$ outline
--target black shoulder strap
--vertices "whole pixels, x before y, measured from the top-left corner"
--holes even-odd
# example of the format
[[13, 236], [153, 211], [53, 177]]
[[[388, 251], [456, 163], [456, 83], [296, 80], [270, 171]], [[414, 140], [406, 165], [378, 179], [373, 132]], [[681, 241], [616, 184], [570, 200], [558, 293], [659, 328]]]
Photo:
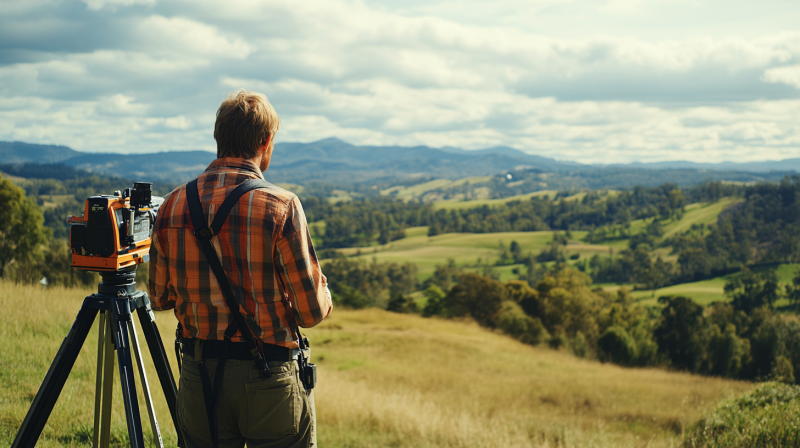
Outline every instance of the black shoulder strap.
[[194, 229], [194, 234], [200, 246], [203, 251], [216, 278], [235, 322], [248, 345], [256, 363], [263, 376], [270, 377], [271, 373], [267, 364], [259, 352], [256, 340], [246, 323], [244, 318], [239, 310], [239, 306], [235, 298], [221, 263], [211, 243], [211, 238], [218, 233], [231, 209], [238, 201], [241, 196], [254, 189], [272, 186], [267, 182], [260, 179], [251, 179], [237, 186], [226, 198], [217, 213], [210, 229], [206, 226], [206, 220], [202, 210], [196, 179], [187, 184], [186, 188], [187, 200]]
[[218, 210], [210, 228], [206, 225], [207, 221], [202, 210], [197, 185], [197, 178], [186, 185], [187, 200], [194, 229], [193, 233], [207, 260], [219, 284], [227, 305], [234, 319], [225, 332], [225, 345], [222, 355], [218, 361], [213, 390], [211, 386], [209, 376], [202, 360], [197, 360], [202, 382], [204, 398], [213, 448], [218, 448], [219, 442], [217, 411], [227, 353], [227, 343], [236, 331], [237, 326], [247, 344], [262, 378], [271, 378], [271, 372], [267, 363], [260, 352], [255, 338], [240, 311], [221, 263], [211, 243], [211, 238], [218, 234], [232, 208], [245, 193], [255, 189], [272, 186], [267, 182], [260, 179], [252, 179], [244, 182], [236, 187], [226, 198]]

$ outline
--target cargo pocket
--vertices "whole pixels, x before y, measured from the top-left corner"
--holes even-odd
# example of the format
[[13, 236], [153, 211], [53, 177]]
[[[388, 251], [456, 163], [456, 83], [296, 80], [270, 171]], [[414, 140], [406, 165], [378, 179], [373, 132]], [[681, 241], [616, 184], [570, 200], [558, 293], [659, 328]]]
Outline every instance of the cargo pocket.
[[189, 435], [204, 437], [210, 437], [210, 433], [202, 385], [199, 371], [193, 362], [189, 363], [184, 362], [183, 371], [180, 378], [177, 400], [178, 415], [178, 419], [183, 431]]
[[246, 438], [261, 439], [277, 436], [296, 435], [298, 431], [302, 405], [300, 399], [297, 383], [291, 375], [277, 380], [267, 380], [246, 384], [248, 419]]

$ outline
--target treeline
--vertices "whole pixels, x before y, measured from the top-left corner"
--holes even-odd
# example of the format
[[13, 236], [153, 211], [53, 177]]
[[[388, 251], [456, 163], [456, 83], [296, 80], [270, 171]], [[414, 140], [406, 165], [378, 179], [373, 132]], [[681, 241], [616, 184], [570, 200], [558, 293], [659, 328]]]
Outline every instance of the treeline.
[[387, 307], [391, 299], [416, 290], [418, 286], [416, 265], [409, 263], [381, 263], [374, 260], [370, 263], [363, 260], [352, 260], [341, 255], [330, 260], [321, 267], [327, 278], [335, 302], [341, 305], [352, 308], [361, 308], [373, 306]]
[[[587, 275], [561, 262], [541, 274], [534, 282], [519, 280], [502, 283], [492, 278], [457, 268], [453, 263], [438, 267], [432, 277], [424, 283], [424, 298], [419, 303], [406, 295], [414, 288], [411, 274], [414, 268], [407, 266], [406, 276], [388, 273], [402, 271], [399, 264], [356, 261], [341, 257], [324, 266], [339, 305], [357, 308], [376, 305], [378, 301], [369, 299], [372, 290], [379, 289], [384, 307], [394, 312], [418, 313], [426, 317], [460, 318], [469, 317], [484, 327], [500, 330], [521, 341], [530, 344], [546, 344], [555, 349], [568, 350], [577, 356], [629, 366], [662, 366], [702, 374], [754, 380], [770, 379], [794, 383], [800, 368], [800, 323], [795, 319], [773, 313], [773, 306], [780, 292], [774, 271], [755, 273], [745, 269], [725, 286], [730, 302], [714, 303], [705, 310], [689, 298], [669, 296], [659, 298], [662, 307], [637, 306], [626, 289], [611, 293], [595, 288]], [[800, 303], [800, 273], [786, 291], [795, 303]]]
[[[435, 210], [432, 205], [415, 202], [405, 202], [385, 197], [364, 197], [332, 204], [325, 197], [305, 196], [303, 201], [309, 222], [325, 221], [325, 235], [321, 235], [323, 247], [346, 247], [383, 243], [404, 237], [404, 228], [416, 226], [429, 226], [429, 235], [456, 232], [483, 233], [517, 231], [593, 229], [597, 227], [612, 225], [627, 225], [633, 220], [657, 217], [663, 218], [680, 215], [686, 202], [686, 197], [674, 183], [651, 188], [639, 187], [624, 192], [589, 192], [579, 199], [567, 199], [570, 194], [566, 192], [549, 197], [536, 197], [523, 201], [513, 201], [505, 204], [453, 210]], [[719, 194], [719, 192], [705, 192], [710, 188], [722, 189], [722, 184], [712, 183], [698, 187], [689, 195], [692, 199]]]
[[637, 219], [644, 219], [656, 216], [669, 217], [682, 211], [686, 199], [675, 184], [665, 184], [655, 188], [636, 187], [632, 190], [615, 194], [592, 192], [587, 193], [580, 199], [570, 200], [559, 195], [554, 198], [544, 197], [534, 197], [527, 201], [513, 201], [503, 205], [494, 207], [485, 206], [477, 208], [450, 211], [440, 210], [435, 213], [430, 223], [429, 235], [454, 232], [484, 233], [514, 231], [559, 230], [568, 230], [586, 229], [610, 224], [627, 223]]
[[384, 197], [363, 198], [332, 204], [324, 197], [309, 196], [303, 198], [302, 203], [309, 222], [325, 221], [324, 235], [316, 235], [322, 237], [321, 247], [331, 248], [359, 246], [367, 246], [374, 242], [381, 244], [403, 238], [406, 227], [422, 226], [429, 222], [433, 210], [430, 204], [408, 203]]

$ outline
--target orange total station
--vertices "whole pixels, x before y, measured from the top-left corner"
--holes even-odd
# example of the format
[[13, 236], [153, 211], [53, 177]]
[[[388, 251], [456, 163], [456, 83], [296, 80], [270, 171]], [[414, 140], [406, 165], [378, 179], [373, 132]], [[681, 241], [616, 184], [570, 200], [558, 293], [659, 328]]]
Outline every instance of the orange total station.
[[132, 189], [127, 189], [123, 192], [118, 191], [111, 195], [101, 195], [89, 197], [86, 201], [84, 215], [80, 217], [68, 216], [67, 221], [70, 225], [70, 245], [72, 253], [72, 267], [89, 271], [127, 271], [134, 270], [138, 264], [149, 260], [149, 250], [158, 208], [163, 201], [161, 197], [151, 195], [151, 183], [136, 182]]

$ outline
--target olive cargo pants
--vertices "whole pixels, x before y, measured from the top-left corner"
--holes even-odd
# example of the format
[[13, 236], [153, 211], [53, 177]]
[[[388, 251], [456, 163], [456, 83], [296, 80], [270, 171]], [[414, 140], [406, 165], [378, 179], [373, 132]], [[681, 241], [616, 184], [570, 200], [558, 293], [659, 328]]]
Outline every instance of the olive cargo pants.
[[[291, 361], [267, 363], [274, 374], [268, 379], [261, 379], [251, 360], [247, 361], [228, 359], [226, 363], [218, 406], [219, 448], [242, 448], [245, 444], [250, 448], [316, 447], [316, 435], [313, 393], [307, 393], [299, 380], [297, 362]], [[184, 355], [178, 393], [178, 418], [187, 448], [212, 448], [212, 444], [199, 368], [191, 356]], [[204, 359], [212, 385], [218, 359]]]

